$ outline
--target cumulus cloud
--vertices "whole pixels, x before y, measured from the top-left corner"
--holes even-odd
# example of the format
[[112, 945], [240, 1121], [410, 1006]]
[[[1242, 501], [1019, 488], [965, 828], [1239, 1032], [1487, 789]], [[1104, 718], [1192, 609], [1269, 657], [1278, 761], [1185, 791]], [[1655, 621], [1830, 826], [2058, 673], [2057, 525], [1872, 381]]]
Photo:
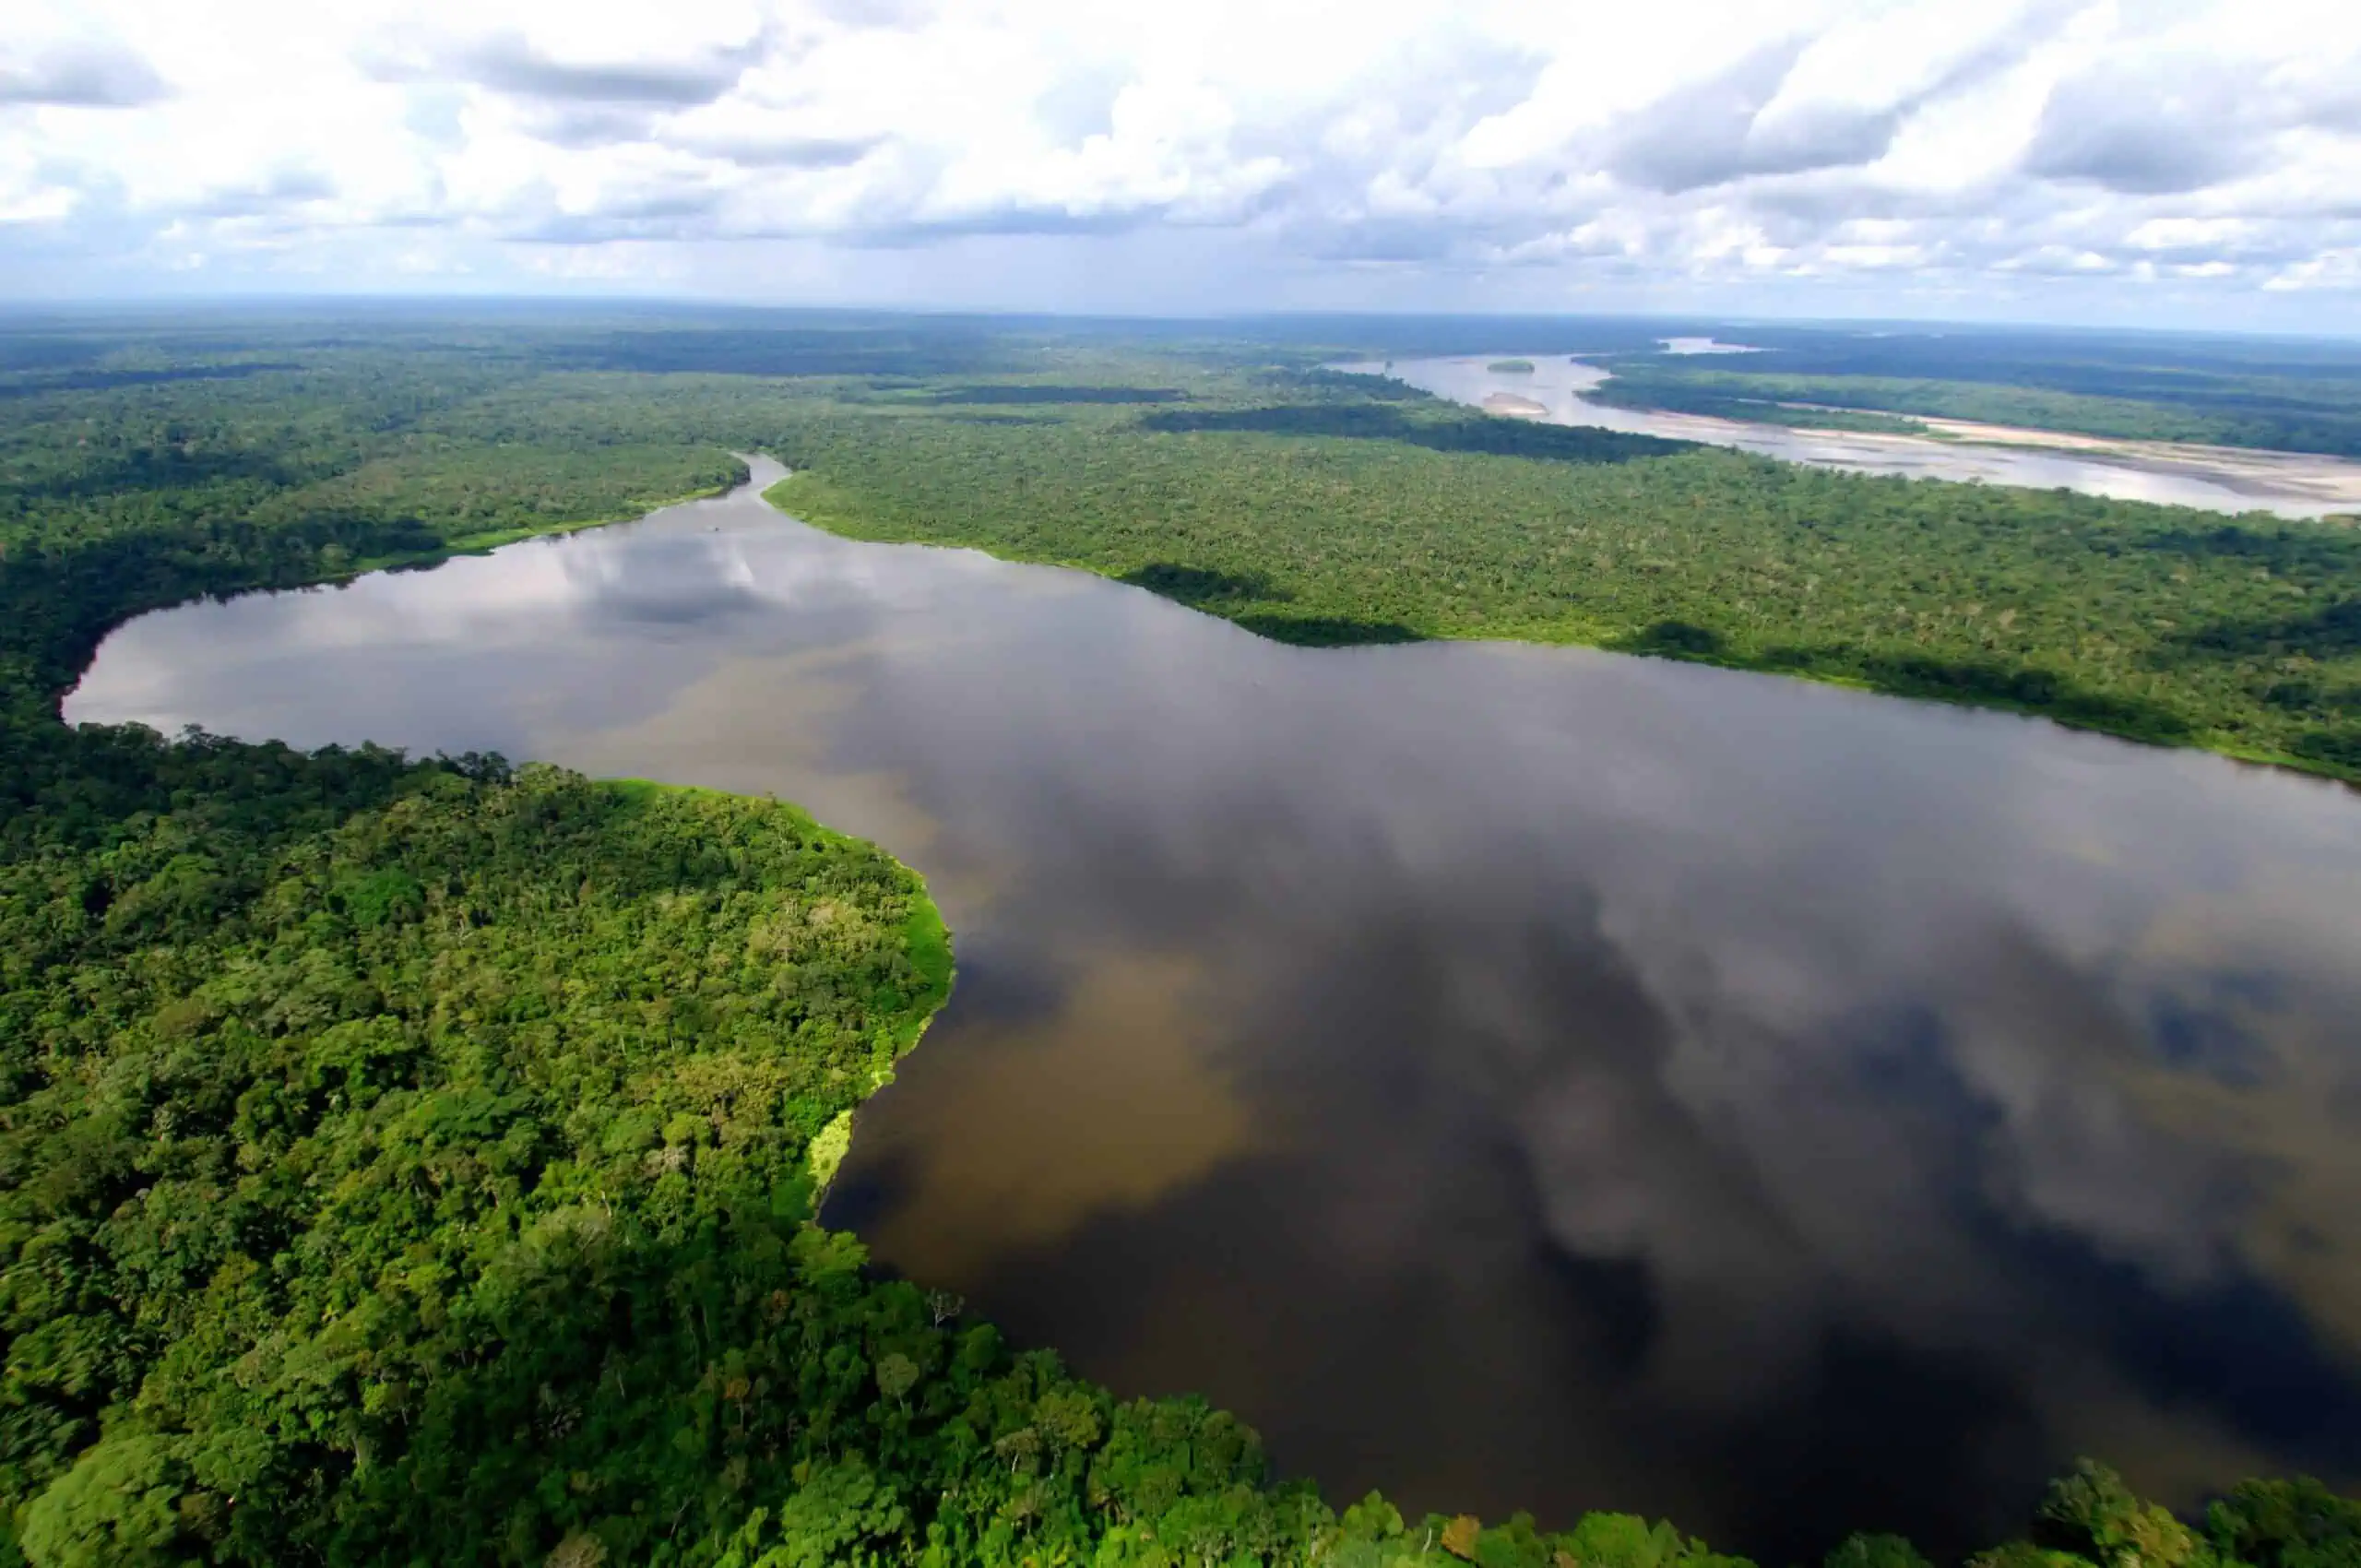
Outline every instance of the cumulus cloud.
[[559, 100], [682, 106], [711, 102], [732, 87], [757, 52], [753, 49], [720, 51], [672, 64], [622, 61], [569, 61], [539, 51], [525, 38], [513, 34], [486, 41], [454, 62], [454, 74], [500, 91]]
[[1758, 173], [1780, 173], [1870, 161], [1888, 146], [1899, 121], [1894, 111], [1862, 111], [1847, 104], [1810, 103], [1762, 131], [1763, 112], [1797, 63], [1800, 43], [1759, 51], [1714, 77], [1677, 88], [1622, 121], [1606, 165], [1612, 172], [1642, 188], [1676, 194]]
[[289, 206], [326, 201], [337, 195], [333, 181], [318, 168], [292, 162], [263, 172], [249, 182], [218, 185], [187, 209], [192, 215], [208, 218], [247, 218], [273, 212]]
[[18, 40], [0, 43], [0, 104], [43, 104], [77, 107], [127, 108], [152, 102], [167, 94], [166, 85], [148, 62], [134, 51], [112, 42]]
[[2260, 119], [2271, 105], [2256, 102], [2255, 83], [2248, 73], [2209, 61], [2167, 60], [2106, 66], [2063, 84], [2052, 94], [2025, 161], [2026, 172], [2047, 178], [2088, 181], [2121, 193], [2184, 193], [2216, 184], [2253, 168], [2267, 152]]
[[[0, 110], [10, 128], [0, 172], [0, 278], [55, 283], [57, 256], [127, 288], [199, 255], [217, 273], [368, 254], [374, 231], [402, 228], [404, 286], [452, 276], [587, 276], [740, 291], [749, 277], [835, 291], [885, 275], [861, 258], [886, 247], [911, 258], [894, 286], [997, 303], [976, 246], [1026, 243], [1034, 275], [1091, 280], [1084, 304], [1320, 303], [1335, 279], [1374, 279], [1396, 302], [1584, 305], [1643, 280], [1659, 300], [1750, 287], [1762, 299], [2064, 288], [2094, 277], [2172, 280], [2219, 300], [2341, 296], [2361, 227], [2361, 7], [2304, 0], [2024, 0], [1968, 8], [1940, 0], [1663, 0], [1646, 7], [1498, 0], [1152, 0], [1113, 8], [1075, 0], [671, 0], [658, 7], [600, 0], [361, 0], [333, 8], [246, 0], [197, 12], [146, 0], [26, 0], [47, 10], [0, 45]], [[1218, 276], [1224, 298], [1122, 297], [1119, 279]]]

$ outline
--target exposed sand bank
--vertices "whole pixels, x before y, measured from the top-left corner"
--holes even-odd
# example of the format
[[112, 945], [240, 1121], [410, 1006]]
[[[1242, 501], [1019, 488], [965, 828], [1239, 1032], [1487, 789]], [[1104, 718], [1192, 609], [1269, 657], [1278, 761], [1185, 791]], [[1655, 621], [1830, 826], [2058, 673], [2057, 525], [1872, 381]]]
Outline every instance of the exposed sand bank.
[[1524, 418], [1546, 418], [1549, 411], [1546, 405], [1531, 398], [1505, 392], [1495, 392], [1485, 398], [1482, 406], [1485, 411], [1492, 414]]
[[2230, 514], [2266, 509], [2284, 516], [2361, 519], [2361, 462], [2327, 456], [2183, 443], [2133, 440], [1909, 414], [1928, 430], [1925, 434], [1798, 427], [1590, 402], [1583, 395], [1611, 377], [1604, 368], [1560, 357], [1536, 362], [1536, 375], [1517, 374], [1513, 390], [1479, 358], [1437, 359], [1338, 366], [1363, 374], [1382, 374], [1500, 416], [1619, 430], [1731, 447], [1776, 457], [1856, 471], [2064, 489], [2123, 499], [2206, 507]]

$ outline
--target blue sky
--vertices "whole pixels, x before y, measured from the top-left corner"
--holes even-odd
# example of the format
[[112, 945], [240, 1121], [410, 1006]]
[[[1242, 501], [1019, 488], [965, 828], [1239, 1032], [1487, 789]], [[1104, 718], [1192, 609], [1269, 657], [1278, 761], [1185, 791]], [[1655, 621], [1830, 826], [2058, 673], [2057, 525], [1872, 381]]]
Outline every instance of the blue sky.
[[1287, 0], [664, 0], [664, 4], [338, 0], [15, 0], [0, 47], [0, 288], [15, 298], [305, 292], [639, 293], [760, 302], [1188, 313], [1305, 308], [1915, 316], [2361, 333], [2361, 5], [2296, 0], [2040, 0], [1991, 4], [1798, 0], [1411, 4]]

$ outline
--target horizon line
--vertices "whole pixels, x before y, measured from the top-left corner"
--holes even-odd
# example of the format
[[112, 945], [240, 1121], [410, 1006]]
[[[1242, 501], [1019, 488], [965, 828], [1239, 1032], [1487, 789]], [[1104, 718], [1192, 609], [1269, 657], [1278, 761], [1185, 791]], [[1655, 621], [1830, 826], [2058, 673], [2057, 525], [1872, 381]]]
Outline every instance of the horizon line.
[[1088, 311], [925, 303], [801, 303], [682, 294], [481, 292], [305, 291], [278, 292], [224, 291], [216, 292], [24, 296], [0, 301], [0, 321], [117, 312], [160, 315], [182, 311], [326, 309], [378, 306], [465, 311], [506, 307], [547, 311], [611, 309], [683, 313], [705, 311], [753, 314], [1125, 324], [1215, 324], [1304, 320], [1605, 322], [1848, 329], [1945, 327], [1978, 332], [2033, 330], [2081, 336], [2251, 339], [2361, 345], [2361, 328], [2292, 328], [2094, 324], [2037, 318], [1970, 318], [1933, 315], [1839, 315], [1637, 310], [1571, 310], [1567, 311], [1308, 307], [1214, 311]]

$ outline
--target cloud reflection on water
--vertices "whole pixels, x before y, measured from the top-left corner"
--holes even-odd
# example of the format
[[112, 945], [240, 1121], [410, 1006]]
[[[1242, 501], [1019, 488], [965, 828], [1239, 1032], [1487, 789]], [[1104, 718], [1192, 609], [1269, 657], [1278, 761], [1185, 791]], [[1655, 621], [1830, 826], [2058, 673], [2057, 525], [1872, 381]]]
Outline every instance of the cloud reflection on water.
[[963, 972], [951, 1009], [864, 1117], [833, 1209], [912, 1277], [959, 1282], [992, 1316], [1128, 1391], [1202, 1390], [1263, 1426], [1280, 1459], [1343, 1494], [1382, 1484], [1414, 1507], [1650, 1510], [1775, 1560], [1857, 1525], [1907, 1528], [1951, 1547], [2012, 1523], [2047, 1470], [2092, 1447], [2180, 1498], [2250, 1467], [2350, 1468], [2361, 1446], [2361, 798], [2336, 787], [1991, 715], [1587, 651], [1464, 644], [1328, 651], [1278, 647], [1130, 588], [955, 552], [860, 545], [813, 535], [744, 498], [418, 574], [148, 617], [109, 640], [73, 716], [200, 720], [239, 734], [500, 748], [614, 772], [779, 792], [909, 857], [933, 878], [955, 923]]

